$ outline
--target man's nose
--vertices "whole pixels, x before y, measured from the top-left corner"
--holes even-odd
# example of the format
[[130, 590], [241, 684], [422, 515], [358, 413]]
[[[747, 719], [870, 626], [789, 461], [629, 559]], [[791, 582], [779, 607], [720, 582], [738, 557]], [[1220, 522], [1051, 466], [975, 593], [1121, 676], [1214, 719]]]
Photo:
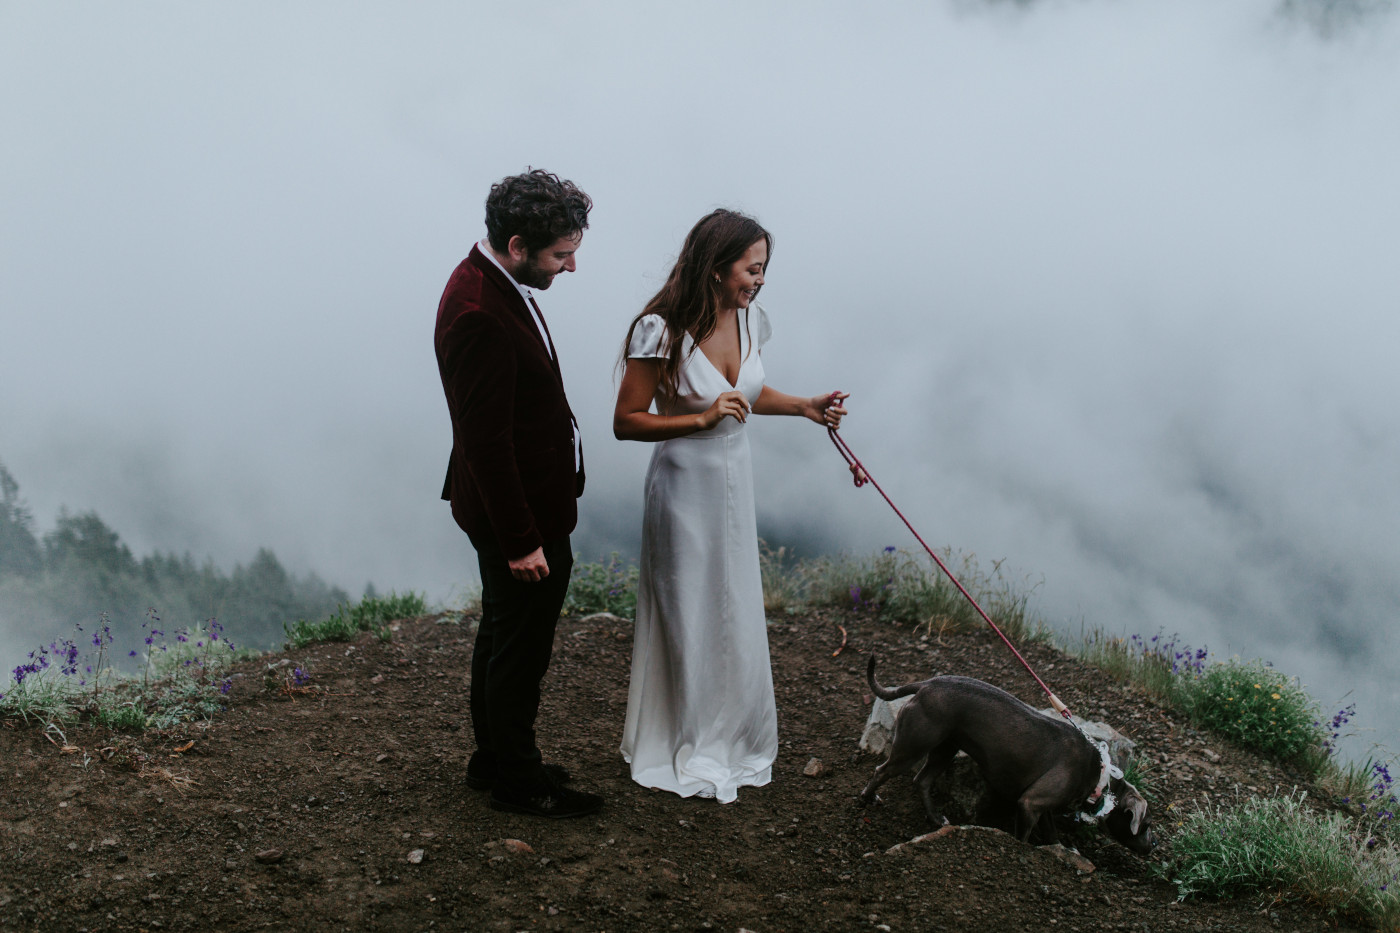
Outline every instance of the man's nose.
[[576, 262], [575, 257], [571, 254], [565, 262], [564, 267], [565, 270], [571, 272], [576, 271]]

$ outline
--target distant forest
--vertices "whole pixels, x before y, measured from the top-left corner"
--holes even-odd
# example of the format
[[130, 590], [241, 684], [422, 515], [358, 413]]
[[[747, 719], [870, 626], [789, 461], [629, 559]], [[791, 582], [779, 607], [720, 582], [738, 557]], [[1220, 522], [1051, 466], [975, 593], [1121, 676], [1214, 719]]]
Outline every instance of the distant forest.
[[216, 617], [235, 646], [266, 648], [282, 643], [284, 623], [324, 618], [349, 599], [346, 591], [326, 583], [313, 573], [302, 577], [287, 572], [270, 549], [261, 548], [247, 565], [238, 564], [227, 575], [208, 559], [198, 564], [190, 554], [154, 553], [138, 559], [94, 511], [71, 514], [62, 510], [52, 531], [37, 535], [32, 514], [21, 498], [17, 481], [0, 462], [0, 619], [19, 632], [34, 632], [37, 643], [72, 634], [74, 624], [91, 633], [105, 611], [114, 637], [113, 648], [119, 659], [141, 645], [148, 609], [156, 610], [167, 633]]

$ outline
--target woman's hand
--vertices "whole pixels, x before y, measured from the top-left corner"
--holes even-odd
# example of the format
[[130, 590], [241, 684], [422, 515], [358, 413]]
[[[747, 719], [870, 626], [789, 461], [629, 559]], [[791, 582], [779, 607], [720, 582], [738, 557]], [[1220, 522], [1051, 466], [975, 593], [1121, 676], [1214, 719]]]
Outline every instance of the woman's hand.
[[746, 396], [741, 391], [733, 390], [721, 394], [707, 410], [700, 415], [701, 430], [710, 430], [717, 426], [722, 419], [727, 416], [732, 416], [741, 423], [745, 422], [751, 406]]
[[849, 397], [849, 393], [834, 391], [830, 393], [814, 397], [807, 401], [806, 409], [803, 413], [808, 419], [829, 428], [835, 429], [839, 427], [841, 420], [847, 411], [840, 403], [845, 399]]

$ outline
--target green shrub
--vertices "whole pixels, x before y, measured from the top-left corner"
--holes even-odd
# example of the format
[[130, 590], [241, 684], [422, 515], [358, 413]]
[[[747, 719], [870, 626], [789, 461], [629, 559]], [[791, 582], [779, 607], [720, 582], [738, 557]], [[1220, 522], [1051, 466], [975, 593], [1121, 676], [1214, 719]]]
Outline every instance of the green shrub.
[[1233, 661], [1209, 666], [1200, 675], [1181, 679], [1176, 691], [1178, 701], [1194, 721], [1244, 746], [1271, 756], [1278, 760], [1309, 764], [1315, 773], [1322, 764], [1318, 754], [1326, 737], [1318, 724], [1318, 707], [1296, 681], [1260, 661], [1245, 662]]
[[564, 608], [566, 614], [583, 615], [606, 612], [628, 619], [635, 617], [639, 569], [634, 563], [623, 564], [617, 552], [612, 552], [608, 559], [595, 562], [584, 562], [575, 557]]
[[1210, 807], [1188, 814], [1172, 839], [1172, 859], [1159, 871], [1176, 886], [1182, 899], [1196, 896], [1225, 897], [1248, 895], [1286, 899], [1306, 899], [1343, 914], [1363, 917], [1382, 926], [1400, 922], [1400, 892], [1393, 884], [1400, 867], [1400, 853], [1393, 842], [1382, 841], [1342, 813], [1317, 813], [1304, 806], [1305, 795], [1290, 795], [1278, 799], [1253, 798], [1234, 808]]

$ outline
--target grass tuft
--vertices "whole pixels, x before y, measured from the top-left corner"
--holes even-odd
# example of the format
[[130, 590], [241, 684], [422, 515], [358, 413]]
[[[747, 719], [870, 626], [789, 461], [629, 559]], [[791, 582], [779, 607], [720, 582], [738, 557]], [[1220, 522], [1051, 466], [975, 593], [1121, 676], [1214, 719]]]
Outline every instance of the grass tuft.
[[335, 614], [319, 621], [298, 620], [294, 623], [284, 625], [287, 647], [298, 649], [316, 642], [353, 640], [363, 632], [371, 632], [381, 641], [391, 641], [392, 633], [388, 623], [421, 615], [427, 611], [423, 596], [412, 592], [401, 595], [391, 592], [385, 596], [366, 597], [355, 604], [342, 603]]
[[806, 604], [813, 577], [813, 562], [798, 560], [786, 546], [771, 547], [765, 540], [759, 539], [759, 550], [764, 608], [768, 615], [797, 613]]
[[1400, 867], [1400, 852], [1393, 841], [1377, 839], [1367, 828], [1340, 812], [1320, 813], [1305, 806], [1305, 793], [1272, 798], [1253, 798], [1236, 807], [1205, 807], [1186, 816], [1172, 840], [1172, 858], [1161, 870], [1163, 876], [1175, 884], [1182, 899], [1200, 896], [1219, 898], [1253, 894], [1308, 900], [1347, 915], [1362, 917], [1385, 927], [1400, 923], [1400, 891], [1395, 886]]
[[[814, 604], [846, 608], [855, 612], [871, 613], [885, 621], [922, 628], [929, 634], [964, 632], [981, 628], [987, 624], [947, 576], [922, 556], [887, 547], [880, 553], [868, 558], [844, 558], [817, 561], [808, 570], [810, 599]], [[1035, 586], [1021, 590], [1003, 577], [1000, 562], [996, 562], [989, 573], [982, 570], [974, 555], [945, 551], [941, 556], [965, 588], [1010, 639], [1021, 642], [1048, 639], [1049, 631], [1028, 612], [1029, 597]]]

